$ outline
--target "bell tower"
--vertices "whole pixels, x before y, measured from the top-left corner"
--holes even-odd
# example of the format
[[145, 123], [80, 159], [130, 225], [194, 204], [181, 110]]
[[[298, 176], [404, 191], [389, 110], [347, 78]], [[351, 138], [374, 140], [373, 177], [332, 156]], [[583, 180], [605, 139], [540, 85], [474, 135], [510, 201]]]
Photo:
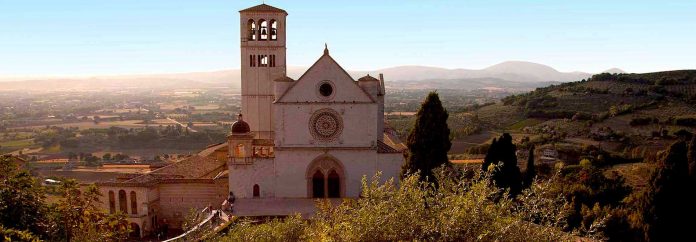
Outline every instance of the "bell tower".
[[240, 11], [241, 63], [242, 114], [257, 139], [274, 139], [272, 104], [275, 98], [273, 80], [286, 76], [286, 23], [287, 11], [268, 5], [262, 4]]

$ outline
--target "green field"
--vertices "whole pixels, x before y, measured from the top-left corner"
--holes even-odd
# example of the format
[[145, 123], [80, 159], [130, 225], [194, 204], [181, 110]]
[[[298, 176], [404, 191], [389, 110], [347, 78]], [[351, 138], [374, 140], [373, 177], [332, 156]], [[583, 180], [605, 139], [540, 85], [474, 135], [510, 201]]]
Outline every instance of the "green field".
[[14, 140], [2, 142], [0, 144], [1, 147], [14, 148], [16, 149], [28, 147], [34, 145], [33, 139], [24, 139], [20, 140]]

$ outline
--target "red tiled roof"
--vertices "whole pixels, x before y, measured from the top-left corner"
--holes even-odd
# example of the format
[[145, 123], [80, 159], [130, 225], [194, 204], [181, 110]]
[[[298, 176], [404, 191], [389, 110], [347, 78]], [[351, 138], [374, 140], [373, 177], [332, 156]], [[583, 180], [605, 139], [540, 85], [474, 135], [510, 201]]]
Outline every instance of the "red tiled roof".
[[378, 152], [379, 153], [401, 153], [401, 151], [399, 151], [393, 147], [381, 141], [378, 141], [378, 146], [377, 144]]
[[170, 180], [211, 180], [217, 176], [225, 167], [227, 161], [203, 157], [195, 155], [181, 161], [158, 169], [146, 174], [135, 177], [120, 183], [114, 183], [110, 182], [106, 183], [99, 183], [103, 185], [124, 184], [138, 184], [147, 186], [164, 182], [175, 182]]
[[383, 134], [383, 141], [378, 141], [378, 153], [403, 153], [407, 148], [405, 144], [399, 140], [399, 138], [394, 135], [394, 132], [391, 132], [391, 128], [385, 126], [385, 130]]

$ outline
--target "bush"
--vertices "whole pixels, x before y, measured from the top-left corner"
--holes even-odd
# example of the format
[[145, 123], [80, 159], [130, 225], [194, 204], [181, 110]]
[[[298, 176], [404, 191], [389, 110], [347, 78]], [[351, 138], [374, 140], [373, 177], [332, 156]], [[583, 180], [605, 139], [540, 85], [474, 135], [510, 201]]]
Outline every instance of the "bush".
[[33, 241], [31, 242], [37, 241], [35, 242], [41, 241], [40, 239], [29, 232], [27, 231], [21, 231], [9, 228], [5, 228], [0, 223], [0, 238], [3, 238], [3, 241]]
[[461, 177], [452, 174], [449, 170], [439, 169], [436, 173], [440, 188], [436, 188], [430, 183], [419, 181], [419, 177], [412, 175], [405, 178], [398, 187], [392, 180], [380, 185], [378, 175], [370, 181], [363, 176], [362, 199], [345, 199], [342, 204], [335, 206], [328, 202], [319, 202], [317, 206], [319, 211], [311, 222], [306, 222], [295, 216], [282, 220], [276, 220], [260, 225], [256, 225], [246, 222], [239, 226], [234, 226], [228, 234], [219, 240], [226, 241], [319, 241], [449, 241], [560, 241], [573, 240], [570, 235], [561, 231], [560, 217], [563, 206], [562, 198], [548, 195], [548, 183], [535, 183], [515, 201], [504, 196], [497, 202], [491, 201], [490, 194], [496, 193], [497, 189], [489, 183], [487, 177], [476, 178], [462, 183]]

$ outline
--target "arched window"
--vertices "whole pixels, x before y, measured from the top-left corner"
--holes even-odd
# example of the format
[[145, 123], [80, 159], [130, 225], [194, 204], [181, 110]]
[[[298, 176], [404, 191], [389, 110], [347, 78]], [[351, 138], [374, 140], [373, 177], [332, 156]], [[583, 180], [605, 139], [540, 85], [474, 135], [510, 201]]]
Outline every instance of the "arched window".
[[115, 193], [113, 191], [109, 191], [108, 195], [109, 197], [109, 209], [110, 213], [115, 213], [116, 209]]
[[260, 40], [268, 40], [268, 22], [265, 20], [261, 19], [260, 21], [259, 19], [260, 31]]
[[271, 40], [277, 40], [277, 26], [278, 24], [276, 20], [272, 19], [270, 23], [271, 27], [271, 31], [270, 36], [271, 34]]
[[338, 174], [335, 170], [331, 170], [329, 174], [327, 179], [328, 191], [328, 197], [331, 198], [336, 198], [340, 197], [340, 178]]
[[257, 27], [255, 21], [250, 19], [248, 22], [247, 28], [248, 30], [248, 40], [250, 40], [252, 41], [257, 39], [256, 32], [257, 34]]
[[245, 156], [245, 148], [244, 144], [238, 144], [235, 148], [235, 157], [240, 158], [246, 157]]
[[259, 198], [260, 196], [260, 188], [258, 184], [255, 184], [253, 187], [253, 197], [255, 198]]
[[119, 209], [122, 213], [127, 214], [127, 200], [126, 193], [124, 190], [120, 190], [118, 194], [119, 204]]
[[325, 180], [324, 175], [320, 170], [317, 170], [312, 177], [312, 197], [315, 198], [324, 198], [324, 178]]
[[138, 214], [137, 201], [137, 196], [135, 191], [131, 191], [130, 193], [131, 205], [131, 213], [134, 214]]

